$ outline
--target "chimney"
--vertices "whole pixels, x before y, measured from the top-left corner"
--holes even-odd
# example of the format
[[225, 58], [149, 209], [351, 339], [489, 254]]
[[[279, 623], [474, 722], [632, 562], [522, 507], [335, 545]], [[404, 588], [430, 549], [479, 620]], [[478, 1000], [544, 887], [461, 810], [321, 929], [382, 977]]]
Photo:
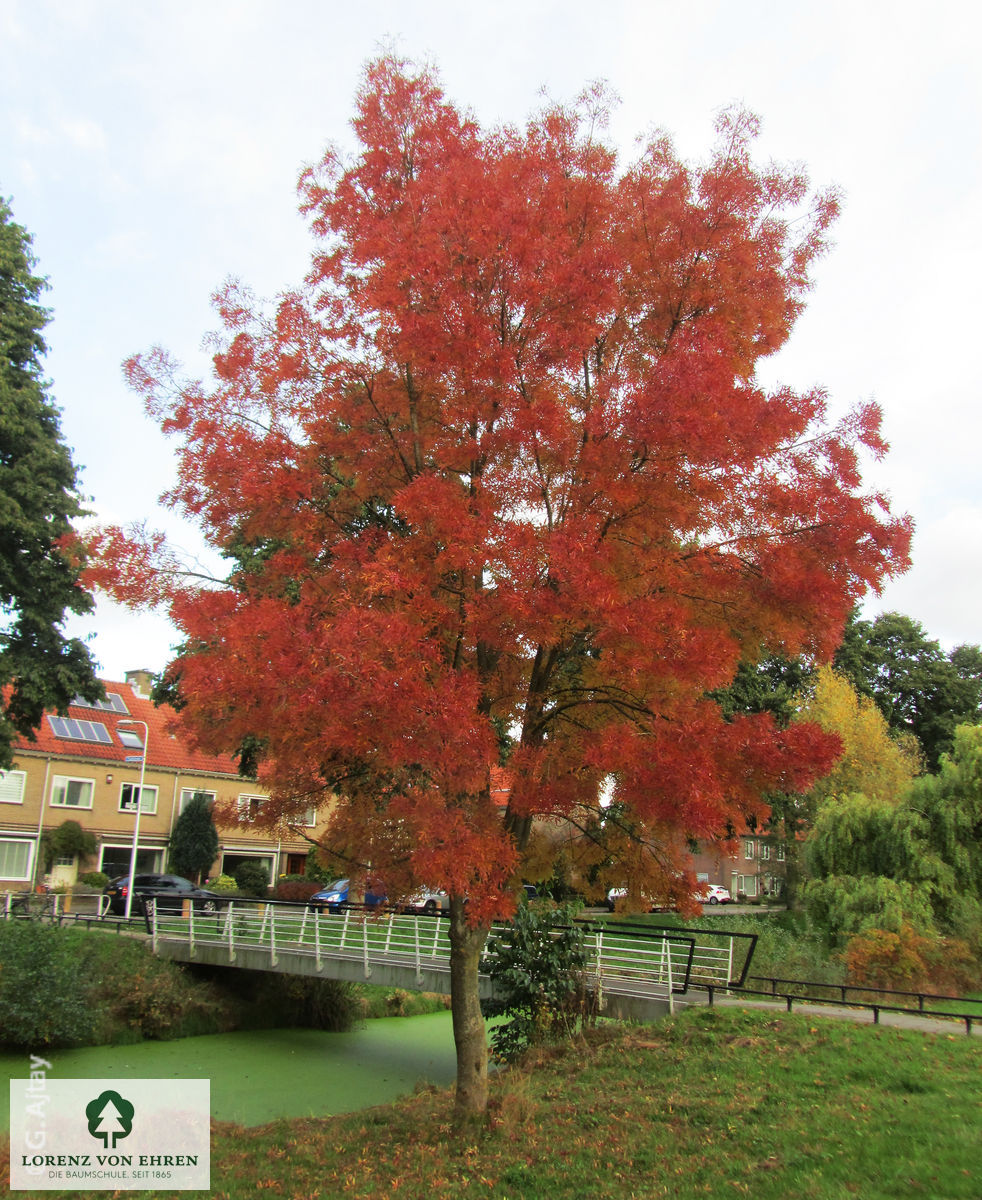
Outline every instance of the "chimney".
[[149, 697], [154, 677], [152, 672], [147, 668], [134, 670], [125, 672], [125, 680], [127, 684], [131, 686], [136, 693], [141, 696], [147, 698]]

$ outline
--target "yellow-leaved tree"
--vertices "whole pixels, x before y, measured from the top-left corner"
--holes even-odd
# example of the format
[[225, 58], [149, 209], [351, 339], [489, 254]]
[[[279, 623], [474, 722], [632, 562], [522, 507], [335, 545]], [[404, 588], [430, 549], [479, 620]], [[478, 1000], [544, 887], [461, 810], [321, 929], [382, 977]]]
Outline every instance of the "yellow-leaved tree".
[[839, 735], [843, 749], [840, 759], [831, 772], [816, 781], [808, 795], [815, 809], [831, 798], [857, 793], [895, 804], [906, 794], [914, 779], [924, 768], [916, 739], [909, 735], [892, 734], [885, 719], [873, 701], [859, 695], [851, 683], [828, 666], [821, 666], [816, 673], [813, 688], [800, 698], [797, 720], [818, 723], [825, 731]]

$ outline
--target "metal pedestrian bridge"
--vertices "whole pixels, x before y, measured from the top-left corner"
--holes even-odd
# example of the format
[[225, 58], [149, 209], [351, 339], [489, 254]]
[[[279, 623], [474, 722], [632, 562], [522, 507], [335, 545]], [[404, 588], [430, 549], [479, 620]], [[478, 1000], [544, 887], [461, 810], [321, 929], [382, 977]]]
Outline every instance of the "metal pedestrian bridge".
[[[446, 917], [363, 909], [353, 905], [336, 914], [292, 903], [234, 900], [211, 914], [188, 907], [182, 914], [147, 905], [147, 929], [154, 954], [179, 961], [328, 978], [444, 994], [450, 993], [449, 921]], [[673, 1010], [691, 987], [723, 989], [740, 986], [745, 981], [758, 937], [753, 934], [697, 929], [638, 927], [625, 922], [582, 922], [588, 954], [587, 983], [599, 998], [601, 1012], [612, 1017], [650, 1020]], [[492, 997], [491, 979], [481, 974], [481, 997]]]

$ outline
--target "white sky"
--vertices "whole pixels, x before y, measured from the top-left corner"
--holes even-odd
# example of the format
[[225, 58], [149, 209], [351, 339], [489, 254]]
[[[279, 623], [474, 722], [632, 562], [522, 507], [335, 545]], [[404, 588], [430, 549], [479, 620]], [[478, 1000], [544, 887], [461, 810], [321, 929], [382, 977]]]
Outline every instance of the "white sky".
[[[760, 157], [803, 161], [815, 184], [838, 183], [847, 197], [833, 252], [820, 264], [808, 312], [769, 372], [794, 386], [825, 385], [840, 411], [872, 396], [882, 405], [892, 454], [872, 478], [917, 522], [913, 569], [865, 609], [904, 611], [946, 646], [982, 640], [977, 598], [982, 577], [982, 496], [979, 485], [982, 94], [977, 7], [966, 2], [739, 0], [502, 0], [482, 5], [436, 0], [141, 0], [0, 0], [0, 194], [11, 199], [15, 218], [32, 232], [40, 272], [50, 280], [47, 372], [90, 506], [102, 518], [175, 527], [155, 502], [173, 478], [169, 446], [121, 381], [121, 362], [158, 342], [201, 373], [200, 338], [215, 325], [208, 297], [229, 274], [270, 295], [300, 280], [311, 244], [296, 209], [295, 180], [330, 140], [344, 144], [363, 63], [384, 45], [436, 62], [449, 96], [487, 124], [524, 118], [545, 88], [555, 99], [572, 99], [590, 80], [606, 79], [622, 99], [612, 132], [629, 158], [635, 136], [657, 126], [672, 132], [682, 153], [696, 158], [710, 149], [714, 112], [736, 100], [763, 117]], [[95, 617], [71, 629], [88, 634], [102, 672], [113, 679], [133, 667], [163, 668], [173, 638], [165, 622], [101, 605]]]

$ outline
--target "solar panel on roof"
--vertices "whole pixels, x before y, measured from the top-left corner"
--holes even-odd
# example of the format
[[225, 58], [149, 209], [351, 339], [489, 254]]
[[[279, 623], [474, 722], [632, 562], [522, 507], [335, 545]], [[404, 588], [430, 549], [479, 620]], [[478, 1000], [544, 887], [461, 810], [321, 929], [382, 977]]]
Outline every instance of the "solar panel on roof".
[[104, 723], [49, 715], [47, 719], [54, 736], [70, 740], [93, 742], [112, 746], [112, 739]]
[[88, 701], [80, 696], [73, 697], [72, 707], [81, 707], [92, 708], [107, 712], [113, 712], [123, 715], [128, 715], [129, 710], [121, 694], [109, 692], [106, 700]]

